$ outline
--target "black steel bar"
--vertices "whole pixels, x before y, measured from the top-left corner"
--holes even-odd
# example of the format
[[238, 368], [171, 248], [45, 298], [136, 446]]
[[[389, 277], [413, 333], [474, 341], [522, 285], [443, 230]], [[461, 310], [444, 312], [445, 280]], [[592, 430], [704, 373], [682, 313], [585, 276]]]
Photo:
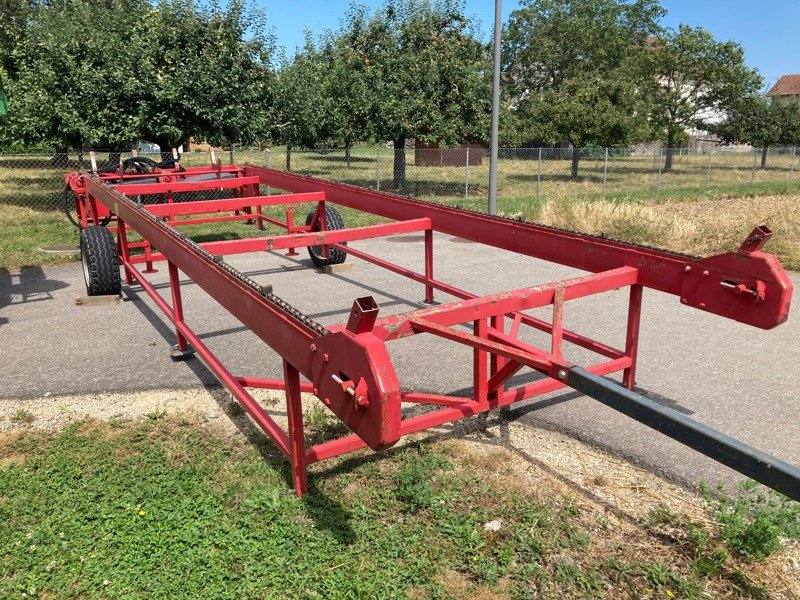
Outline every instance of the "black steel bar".
[[573, 367], [567, 373], [567, 385], [632, 418], [733, 469], [795, 500], [800, 502], [800, 469], [792, 465], [698, 422], [677, 411], [663, 406], [614, 382], [579, 367]]

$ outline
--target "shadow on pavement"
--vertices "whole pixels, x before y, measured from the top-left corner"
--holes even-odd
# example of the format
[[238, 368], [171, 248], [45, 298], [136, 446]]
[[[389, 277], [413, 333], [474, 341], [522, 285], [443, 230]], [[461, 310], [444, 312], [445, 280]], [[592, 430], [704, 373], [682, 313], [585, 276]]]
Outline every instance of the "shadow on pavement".
[[[13, 305], [49, 300], [54, 298], [52, 292], [69, 287], [66, 282], [47, 278], [41, 267], [29, 267], [25, 266], [18, 272], [13, 273], [5, 268], [0, 268], [0, 309]], [[0, 316], [0, 325], [10, 322], [7, 317]]]

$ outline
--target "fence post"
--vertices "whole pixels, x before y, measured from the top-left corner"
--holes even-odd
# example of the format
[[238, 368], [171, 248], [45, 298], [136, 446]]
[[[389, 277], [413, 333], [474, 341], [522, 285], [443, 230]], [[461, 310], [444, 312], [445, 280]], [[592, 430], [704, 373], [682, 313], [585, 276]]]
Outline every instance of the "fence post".
[[707, 171], [706, 186], [710, 185], [711, 176], [712, 160], [712, 150], [709, 150], [709, 155], [708, 160]]
[[790, 180], [793, 180], [793, 176], [795, 167], [795, 162], [797, 147], [794, 147], [793, 150], [792, 155], [792, 159], [790, 173]]
[[605, 157], [603, 177], [603, 193], [606, 194], [607, 173], [608, 169], [608, 165], [609, 151], [607, 146], [605, 149]]
[[469, 161], [470, 149], [471, 148], [467, 147], [465, 157], [465, 190], [464, 194], [465, 200], [468, 198], [469, 190]]
[[757, 154], [753, 148], [753, 160], [751, 176], [751, 183], [755, 182], [754, 181], [755, 173], [756, 166]]
[[376, 191], [380, 191], [380, 145], [376, 145]]
[[234, 164], [234, 152], [235, 144], [231, 144], [230, 150], [229, 153], [229, 164]]
[[659, 148], [658, 153], [658, 165], [657, 186], [657, 190], [660, 190], [661, 186], [662, 163], [662, 150], [663, 149]]
[[537, 174], [537, 181], [536, 194], [538, 198], [540, 196], [541, 182], [541, 173], [542, 151], [541, 146], [538, 150]]

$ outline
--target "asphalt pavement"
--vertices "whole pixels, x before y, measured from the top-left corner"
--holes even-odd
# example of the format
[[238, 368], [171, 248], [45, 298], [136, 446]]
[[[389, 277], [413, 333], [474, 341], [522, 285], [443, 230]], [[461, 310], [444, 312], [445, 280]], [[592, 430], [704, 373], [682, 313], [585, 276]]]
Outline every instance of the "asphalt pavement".
[[[85, 294], [80, 264], [30, 269], [15, 274], [0, 270], [0, 398], [26, 398], [133, 391], [162, 388], [186, 388], [215, 384], [215, 380], [198, 359], [174, 363], [167, 354], [175, 334], [139, 286], [123, 286], [123, 301], [113, 306], [77, 306], [74, 299]], [[793, 312], [786, 324], [767, 332], [682, 306], [677, 297], [645, 289], [637, 383], [642, 393], [695, 419], [798, 466], [800, 463], [800, 275], [791, 275], [795, 288]], [[504, 412], [502, 417], [566, 432], [681, 482], [695, 485], [700, 479], [733, 481], [739, 477], [723, 466], [569, 389], [519, 404]], [[422, 307], [423, 286], [353, 257], [354, 269], [331, 276], [314, 270], [305, 252], [296, 257], [264, 252], [226, 258], [229, 262], [260, 283], [272, 283], [275, 293], [324, 325], [345, 322], [354, 298], [373, 295], [384, 315]], [[443, 235], [435, 235], [435, 275], [439, 279], [480, 295], [520, 288], [581, 275], [579, 271]], [[281, 361], [273, 352], [190, 281], [183, 284], [186, 320], [234, 373], [262, 377], [281, 377]], [[465, 393], [471, 386], [471, 355], [468, 349], [427, 335], [419, 335], [388, 343], [403, 388], [436, 393]], [[565, 308], [565, 326], [621, 348], [624, 343], [627, 289], [569, 302]], [[385, 239], [354, 242], [352, 246], [420, 271], [424, 268], [422, 235], [403, 235]], [[584, 365], [593, 358], [586, 351], [569, 349], [565, 358]], [[169, 296], [165, 267], [152, 277], [163, 294]], [[532, 342], [546, 343], [544, 335], [528, 331], [524, 337]], [[521, 373], [514, 382], [531, 381], [534, 375]], [[437, 294], [437, 301], [453, 300], [447, 295]], [[533, 314], [549, 315], [544, 308]]]

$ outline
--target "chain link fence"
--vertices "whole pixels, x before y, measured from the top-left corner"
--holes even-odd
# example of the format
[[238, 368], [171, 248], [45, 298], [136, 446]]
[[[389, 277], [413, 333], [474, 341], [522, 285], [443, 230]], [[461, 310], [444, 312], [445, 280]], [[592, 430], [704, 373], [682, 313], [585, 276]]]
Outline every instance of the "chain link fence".
[[[505, 212], [524, 211], [543, 200], [666, 193], [683, 188], [713, 188], [754, 184], [783, 184], [800, 181], [796, 173], [800, 166], [797, 148], [770, 147], [739, 151], [717, 148], [698, 151], [682, 148], [642, 151], [620, 148], [504, 148], [499, 150], [498, 173], [498, 209]], [[285, 146], [268, 150], [231, 148], [214, 152], [226, 164], [257, 164], [342, 182], [358, 186], [478, 209], [485, 208], [488, 192], [489, 170], [488, 150], [475, 146], [455, 148], [407, 148], [403, 151], [385, 146], [358, 145], [350, 149], [286, 150]], [[90, 171], [89, 153], [70, 152], [44, 155], [18, 154], [0, 154], [0, 203], [40, 211], [60, 210], [63, 202], [64, 174], [73, 171]], [[129, 152], [95, 152], [98, 170], [115, 168], [120, 160], [132, 156]], [[188, 152], [179, 159], [182, 166], [210, 165], [208, 152]], [[163, 156], [140, 154], [158, 162]], [[199, 199], [187, 195], [184, 200]]]

